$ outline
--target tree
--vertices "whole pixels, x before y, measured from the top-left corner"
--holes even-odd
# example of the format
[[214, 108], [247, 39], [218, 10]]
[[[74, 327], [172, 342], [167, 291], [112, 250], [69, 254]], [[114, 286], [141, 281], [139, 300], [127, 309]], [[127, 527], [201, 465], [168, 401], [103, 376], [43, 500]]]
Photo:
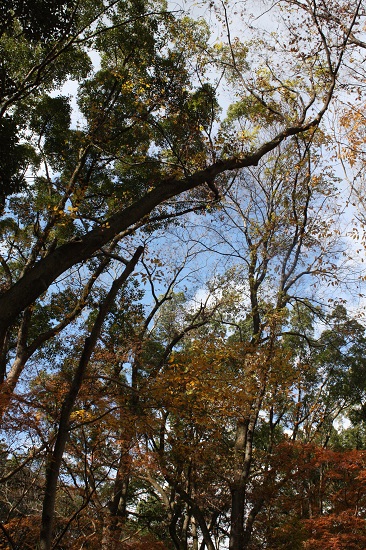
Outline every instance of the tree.
[[[33, 250], [34, 257], [22, 277], [3, 294], [1, 301], [3, 338], [7, 328], [25, 308], [29, 306], [63, 273], [73, 266], [86, 260], [117, 235], [130, 230], [144, 222], [154, 209], [167, 200], [204, 184], [212, 182], [223, 173], [255, 165], [267, 153], [274, 149], [287, 137], [317, 127], [331, 100], [348, 39], [358, 15], [358, 5], [350, 18], [348, 30], [337, 47], [327, 42], [321, 27], [314, 39], [319, 45], [320, 80], [312, 83], [302, 81], [299, 91], [294, 96], [288, 93], [289, 82], [278, 87], [279, 98], [272, 97], [270, 75], [264, 78], [259, 69], [256, 80], [262, 89], [257, 92], [251, 87], [243, 87], [250, 109], [257, 106], [267, 111], [274, 131], [269, 139], [254, 141], [252, 148], [233, 151], [228, 155], [223, 148], [223, 158], [212, 162], [212, 148], [206, 151], [203, 158], [196, 166], [190, 150], [179, 150], [189, 135], [193, 143], [202, 141], [205, 128], [211, 125], [215, 117], [215, 112], [211, 89], [207, 85], [189, 93], [182, 91], [189, 82], [189, 76], [182, 64], [188, 55], [197, 55], [197, 47], [187, 44], [186, 53], [172, 50], [160, 59], [154, 57], [159, 42], [166, 40], [164, 36], [155, 34], [157, 18], [144, 16], [148, 11], [141, 6], [142, 13], [132, 15], [132, 23], [120, 24], [113, 34], [117, 48], [125, 45], [118, 58], [110, 50], [103, 53], [106, 67], [84, 89], [94, 85], [96, 102], [88, 106], [87, 126], [84, 132], [71, 132], [80, 144], [70, 143], [72, 150], [79, 153], [65, 164], [64, 198], [59, 197], [57, 187], [51, 192], [55, 200], [44, 220], [36, 220], [42, 232]], [[66, 202], [70, 200], [76, 202], [74, 208], [82, 211], [79, 204], [93, 175], [103, 166], [110, 166], [117, 159], [140, 164], [142, 151], [137, 144], [144, 135], [145, 160], [156, 170], [152, 181], [150, 176], [142, 194], [133, 196], [130, 204], [121, 204], [111, 211], [97, 213], [104, 221], [91, 227], [84, 218], [84, 231], [77, 235], [71, 233], [60, 246], [49, 241], [51, 230], [57, 220], [58, 224], [71, 226], [72, 218], [65, 214]], [[195, 118], [177, 121], [177, 109], [197, 102], [198, 93], [203, 94], [204, 101], [212, 105], [212, 110], [197, 108], [187, 110]], [[131, 44], [127, 37], [135, 34], [134, 24], [139, 25], [139, 34], [145, 42], [140, 45], [138, 59], [130, 54]], [[232, 67], [239, 89], [244, 80], [238, 74], [240, 67], [236, 62], [237, 53], [231, 44]], [[183, 40], [187, 28], [183, 19], [181, 24], [175, 20], [174, 41]], [[160, 156], [166, 147], [171, 152], [174, 169], [168, 171]], [[146, 132], [155, 134], [151, 138], [161, 150], [150, 158]], [[128, 89], [144, 90], [135, 105], [129, 104]], [[119, 130], [109, 127], [115, 120], [109, 114], [117, 111], [119, 103], [121, 108], [118, 118]], [[175, 104], [168, 107], [172, 94], [163, 87], [165, 81], [171, 81]], [[96, 45], [102, 53], [106, 42], [102, 31]], [[304, 67], [316, 77], [315, 67], [308, 61]], [[50, 247], [46, 257], [40, 258], [41, 248]], [[200, 35], [189, 33], [187, 37], [200, 42]], [[133, 141], [121, 149], [126, 135]], [[152, 60], [155, 67], [153, 76], [148, 73]], [[175, 130], [185, 128], [185, 133], [178, 135]], [[319, 103], [316, 112], [309, 110], [317, 104], [316, 99]], [[159, 108], [164, 103], [164, 116]], [[141, 65], [143, 52], [147, 56]], [[197, 115], [202, 117], [197, 127]], [[100, 116], [100, 108], [105, 112]], [[56, 184], [51, 181], [51, 189]], [[137, 114], [131, 119], [132, 112]]]
[[[347, 340], [323, 333], [320, 354], [305, 346], [317, 340], [302, 329], [289, 331], [289, 317], [301, 303], [313, 314], [317, 310], [301, 283], [304, 279], [337, 280], [337, 259], [324, 257], [335, 233], [322, 204], [316, 212], [313, 199], [326, 201], [333, 179], [318, 161], [327, 137], [318, 128], [345, 74], [344, 63], [358, 64], [347, 55], [358, 48], [355, 26], [362, 15], [359, 2], [336, 3], [343, 20], [311, 2], [276, 3], [282, 26], [280, 35], [263, 38], [260, 27], [251, 44], [233, 36], [229, 5], [210, 6], [226, 39], [214, 42], [207, 24], [167, 10], [163, 3], [91, 2], [46, 4], [45, 13], [25, 2], [2, 8], [0, 47], [4, 50], [1, 106], [4, 147], [0, 163], [3, 202], [0, 306], [2, 409], [4, 426], [13, 426], [18, 435], [25, 411], [31, 411], [37, 459], [46, 458], [41, 545], [72, 544], [80, 531], [85, 545], [148, 544], [160, 536], [149, 525], [165, 511], [163, 545], [169, 536], [176, 548], [187, 548], [189, 541], [213, 549], [216, 537], [229, 535], [231, 548], [246, 548], [253, 543], [257, 520], [281, 488], [272, 472], [272, 457], [290, 424], [294, 441], [331, 434], [323, 426], [348, 405], [363, 403], [363, 394], [339, 387], [333, 372], [350, 374], [349, 364], [341, 359], [352, 348]], [[161, 297], [156, 287], [164, 263], [151, 246], [154, 234], [164, 249], [178, 224], [210, 252], [229, 258], [230, 272], [212, 277], [213, 294], [194, 307], [176, 281], [187, 272], [184, 263], [175, 270]], [[78, 82], [78, 121], [59, 87], [70, 75]], [[127, 288], [134, 288], [140, 300], [150, 292], [152, 310], [144, 315], [143, 306], [131, 306]], [[194, 214], [216, 234], [221, 242], [214, 242], [191, 228]], [[3, 534], [10, 545], [14, 539], [14, 518], [4, 517]], [[213, 384], [223, 396], [204, 403], [210, 392], [208, 372], [214, 366]], [[219, 100], [228, 88], [234, 101], [221, 118]], [[215, 444], [220, 449], [220, 472], [210, 470]], [[245, 287], [249, 301], [228, 296], [228, 280], [237, 295]], [[101, 67], [93, 72], [87, 52], [97, 52]], [[238, 394], [231, 401], [221, 384], [227, 380]], [[338, 310], [337, 332], [347, 331], [347, 321]], [[18, 453], [20, 472], [29, 464], [28, 452]], [[360, 362], [354, 353], [352, 377], [360, 379]], [[328, 374], [326, 388], [318, 384], [322, 370]], [[197, 346], [198, 337], [208, 347], [206, 356]], [[301, 360], [306, 354], [313, 364], [308, 371]], [[206, 447], [200, 462], [194, 452]], [[218, 510], [210, 501], [219, 494]], [[233, 266], [232, 252], [242, 264]], [[105, 443], [112, 455], [99, 451]], [[89, 525], [86, 511], [93, 510]], [[217, 437], [218, 426], [226, 438]], [[310, 29], [305, 42], [303, 29]]]

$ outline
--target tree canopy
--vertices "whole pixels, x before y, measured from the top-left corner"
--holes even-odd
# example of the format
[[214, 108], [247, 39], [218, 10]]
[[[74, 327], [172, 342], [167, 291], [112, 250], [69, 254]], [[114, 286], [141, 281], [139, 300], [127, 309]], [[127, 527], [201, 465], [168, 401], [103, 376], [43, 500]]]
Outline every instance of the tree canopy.
[[366, 8], [361, 0], [289, 0], [237, 3], [222, 0], [178, 5], [158, 0], [3, 1], [0, 12], [0, 406], [2, 427], [0, 453], [0, 548], [50, 550], [54, 548], [197, 550], [314, 549], [360, 549], [365, 547], [365, 338], [362, 307], [364, 276], [364, 67]]

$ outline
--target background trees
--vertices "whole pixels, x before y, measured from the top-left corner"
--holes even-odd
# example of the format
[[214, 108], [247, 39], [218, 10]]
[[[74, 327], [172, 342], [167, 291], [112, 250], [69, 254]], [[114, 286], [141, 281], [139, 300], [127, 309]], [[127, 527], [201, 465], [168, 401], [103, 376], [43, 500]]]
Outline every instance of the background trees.
[[[349, 74], [357, 75], [362, 49], [363, 3], [268, 2], [270, 17], [233, 12], [234, 6], [223, 3], [203, 5], [205, 20], [158, 2], [85, 2], [5, 3], [0, 12], [0, 123], [1, 245], [0, 256], [1, 407], [3, 425], [1, 530], [3, 547], [56, 548], [220, 548], [305, 548], [330, 537], [332, 544], [359, 544], [353, 535], [364, 526], [363, 447], [364, 386], [363, 377], [364, 327], [348, 314], [337, 288], [354, 271], [336, 200], [340, 180], [327, 151], [340, 143], [329, 138], [329, 125], [322, 122], [336, 94], [343, 101], [349, 89]], [[77, 86], [77, 104], [64, 94], [68, 78]], [[360, 126], [354, 123], [348, 138], [359, 145]], [[341, 424], [347, 416], [353, 424], [349, 432]], [[340, 417], [339, 434], [333, 424]]]

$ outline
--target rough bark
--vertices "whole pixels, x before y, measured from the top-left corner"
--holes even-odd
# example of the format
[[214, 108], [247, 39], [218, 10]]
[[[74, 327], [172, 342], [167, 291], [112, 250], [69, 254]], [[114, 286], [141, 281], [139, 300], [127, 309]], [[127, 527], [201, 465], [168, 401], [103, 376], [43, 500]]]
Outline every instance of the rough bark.
[[263, 396], [264, 390], [262, 392], [255, 404], [252, 417], [238, 422], [235, 442], [234, 447], [234, 467], [233, 480], [230, 487], [232, 500], [231, 515], [231, 521], [229, 543], [229, 550], [246, 550], [250, 541], [249, 531], [245, 530], [244, 526], [245, 510], [246, 492], [248, 480], [250, 473], [253, 451], [253, 442], [254, 432]]

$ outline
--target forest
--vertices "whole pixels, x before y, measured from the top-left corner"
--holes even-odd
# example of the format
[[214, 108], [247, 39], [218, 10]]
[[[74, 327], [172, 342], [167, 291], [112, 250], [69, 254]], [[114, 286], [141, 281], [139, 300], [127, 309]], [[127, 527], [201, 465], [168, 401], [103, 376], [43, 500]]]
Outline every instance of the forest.
[[1, 0], [0, 9], [0, 550], [357, 550], [366, 549], [366, 181], [366, 0], [197, 0]]

